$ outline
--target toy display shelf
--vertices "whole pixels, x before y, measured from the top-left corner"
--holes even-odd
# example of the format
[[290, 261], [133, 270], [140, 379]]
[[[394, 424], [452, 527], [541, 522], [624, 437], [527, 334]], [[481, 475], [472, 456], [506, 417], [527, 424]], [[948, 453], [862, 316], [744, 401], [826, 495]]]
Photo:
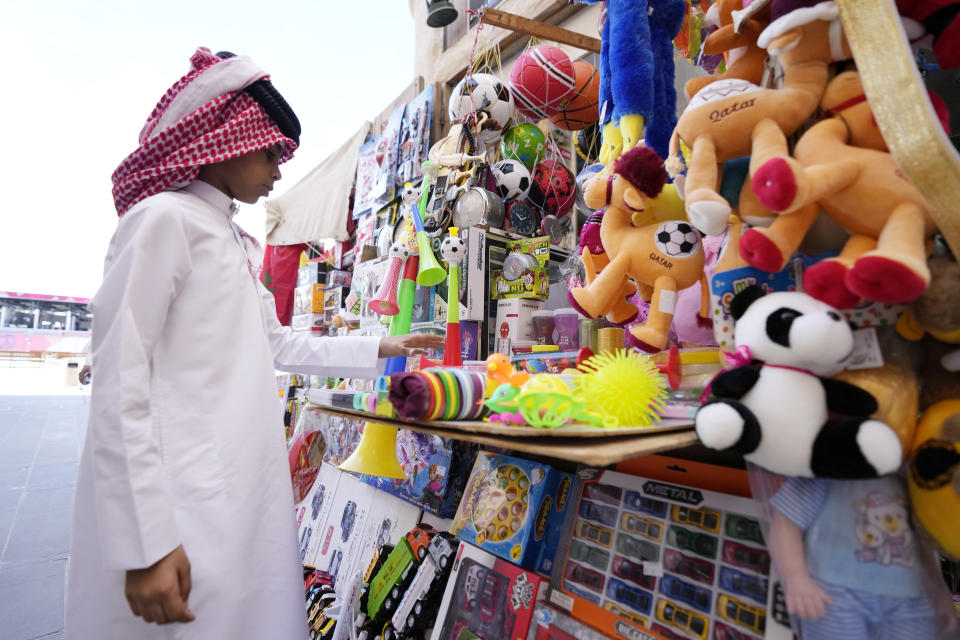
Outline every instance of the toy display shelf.
[[509, 427], [478, 421], [453, 422], [449, 421], [407, 422], [397, 418], [389, 418], [364, 411], [335, 407], [310, 400], [319, 411], [332, 415], [358, 420], [373, 420], [380, 423], [455, 439], [563, 460], [574, 460], [592, 466], [606, 466], [647, 454], [676, 449], [694, 444], [698, 441], [691, 422], [682, 420], [666, 420], [657, 426], [613, 429], [605, 429], [588, 425], [573, 424], [555, 429], [538, 429], [530, 427]]

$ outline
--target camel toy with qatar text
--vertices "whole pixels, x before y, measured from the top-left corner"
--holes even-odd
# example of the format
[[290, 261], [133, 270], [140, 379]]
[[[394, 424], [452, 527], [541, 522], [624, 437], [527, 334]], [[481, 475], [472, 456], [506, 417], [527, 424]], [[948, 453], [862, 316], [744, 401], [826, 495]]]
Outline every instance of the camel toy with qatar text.
[[[768, 229], [751, 229], [741, 238], [740, 254], [755, 267], [768, 271], [780, 271], [800, 244], [820, 208], [852, 234], [838, 257], [824, 260], [804, 271], [804, 290], [812, 296], [841, 309], [856, 307], [861, 298], [886, 303], [908, 303], [918, 299], [931, 281], [927, 264], [927, 244], [937, 229], [921, 194], [905, 177], [890, 153], [876, 123], [857, 72], [849, 71], [839, 74], [829, 83], [820, 106], [832, 116], [817, 123], [803, 134], [790, 158], [785, 137], [773, 127], [755, 129], [752, 184], [755, 195], [766, 207], [781, 214]], [[820, 206], [805, 209], [812, 202]]]
[[[758, 37], [758, 45], [778, 59], [783, 71], [783, 84], [778, 88], [762, 88], [746, 80], [724, 79], [708, 85], [698, 92], [680, 117], [671, 141], [667, 170], [675, 177], [683, 170], [683, 163], [678, 156], [681, 143], [690, 150], [685, 181], [685, 205], [689, 220], [706, 235], [719, 235], [725, 230], [732, 210], [729, 202], [718, 193], [719, 164], [750, 154], [755, 137], [750, 134], [762, 123], [767, 123], [787, 135], [794, 133], [816, 110], [828, 81], [830, 63], [851, 57], [841, 26], [838, 10], [834, 2], [812, 2], [808, 0], [773, 0], [771, 7], [771, 22]], [[757, 0], [746, 11], [759, 11], [766, 2]]]
[[[600, 239], [608, 262], [586, 286], [572, 289], [568, 296], [571, 303], [583, 315], [593, 318], [604, 316], [616, 308], [622, 318], [636, 313], [637, 308], [623, 299], [631, 277], [642, 294], [649, 293], [650, 307], [645, 323], [631, 326], [630, 334], [635, 345], [646, 351], [655, 352], [666, 348], [678, 292], [698, 282], [703, 286], [699, 317], [701, 322], [709, 322], [709, 291], [703, 271], [704, 257], [699, 234], [688, 222], [674, 220], [657, 222], [657, 197], [663, 190], [667, 177], [660, 156], [646, 146], [636, 146], [619, 157], [609, 175], [599, 174], [586, 184], [584, 194], [585, 204], [594, 209], [606, 208], [600, 227]], [[635, 215], [642, 225], [631, 223]], [[596, 271], [588, 266], [587, 273]], [[591, 252], [586, 246], [583, 254]], [[584, 255], [585, 262], [592, 257]], [[655, 222], [643, 224], [647, 219]]]

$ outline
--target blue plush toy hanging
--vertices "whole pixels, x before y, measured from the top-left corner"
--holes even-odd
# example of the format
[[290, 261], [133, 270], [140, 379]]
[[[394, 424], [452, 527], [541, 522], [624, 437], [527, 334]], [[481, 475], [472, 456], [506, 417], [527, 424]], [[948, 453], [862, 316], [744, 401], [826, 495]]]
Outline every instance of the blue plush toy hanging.
[[676, 123], [676, 94], [674, 86], [673, 40], [681, 29], [686, 6], [684, 0], [607, 0], [601, 35], [600, 74], [599, 94], [603, 135], [600, 161], [607, 165], [635, 145], [645, 134], [645, 142], [663, 157], [667, 157], [669, 139]]

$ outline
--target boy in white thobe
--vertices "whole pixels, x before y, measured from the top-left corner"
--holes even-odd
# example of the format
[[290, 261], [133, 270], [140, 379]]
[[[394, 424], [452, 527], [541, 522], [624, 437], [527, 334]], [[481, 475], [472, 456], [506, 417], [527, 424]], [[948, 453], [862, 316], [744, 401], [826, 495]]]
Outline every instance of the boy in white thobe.
[[280, 178], [278, 164], [291, 156], [299, 135], [299, 122], [260, 69], [245, 57], [220, 58], [201, 48], [191, 59], [194, 68], [162, 98], [140, 136], [141, 147], [114, 172], [114, 196], [121, 218], [106, 257], [103, 283], [91, 304], [95, 316], [92, 351], [97, 367], [88, 433], [79, 471], [67, 592], [65, 637], [71, 640], [226, 639], [305, 639], [306, 631], [303, 585], [284, 437], [279, 425], [274, 370], [354, 377], [377, 376], [381, 357], [411, 354], [442, 343], [442, 337], [362, 338], [312, 338], [279, 325], [272, 297], [253, 275], [234, 217], [237, 200], [253, 203]]

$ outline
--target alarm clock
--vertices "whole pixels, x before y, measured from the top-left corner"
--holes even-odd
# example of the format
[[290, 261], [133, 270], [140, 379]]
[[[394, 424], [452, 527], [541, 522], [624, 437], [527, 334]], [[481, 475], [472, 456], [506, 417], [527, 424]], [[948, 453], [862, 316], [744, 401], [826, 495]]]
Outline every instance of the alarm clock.
[[531, 236], [537, 231], [540, 224], [540, 219], [539, 215], [535, 209], [527, 203], [521, 201], [517, 201], [509, 205], [508, 212], [508, 218], [511, 226], [514, 232], [520, 235], [527, 236]]

